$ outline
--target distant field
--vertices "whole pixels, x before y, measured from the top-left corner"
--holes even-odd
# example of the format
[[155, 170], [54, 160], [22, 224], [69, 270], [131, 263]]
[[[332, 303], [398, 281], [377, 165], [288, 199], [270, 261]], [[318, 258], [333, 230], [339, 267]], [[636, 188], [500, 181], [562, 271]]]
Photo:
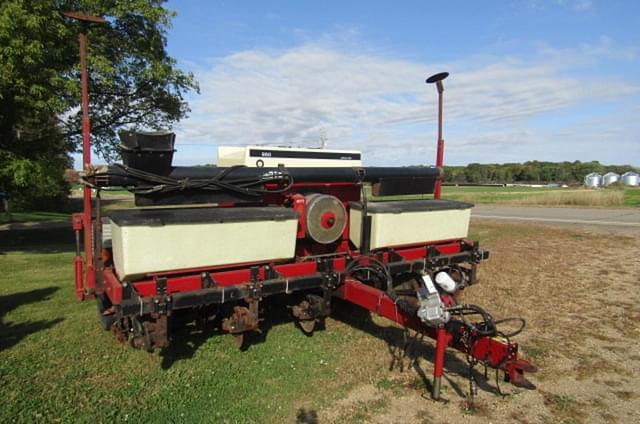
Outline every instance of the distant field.
[[593, 190], [582, 188], [542, 188], [520, 187], [462, 187], [444, 186], [443, 191], [443, 197], [454, 200], [466, 201], [477, 204], [490, 204], [494, 203], [551, 206], [572, 206], [621, 207], [640, 206], [640, 188], [620, 188]]
[[[546, 188], [516, 187], [444, 186], [442, 190], [442, 197], [448, 199], [462, 201], [475, 204], [499, 204], [522, 205], [557, 206], [608, 207], [629, 207], [640, 206], [640, 188], [619, 188], [595, 190], [580, 188]], [[432, 198], [432, 195], [418, 195], [414, 196], [389, 196], [372, 199], [376, 200], [391, 200]]]

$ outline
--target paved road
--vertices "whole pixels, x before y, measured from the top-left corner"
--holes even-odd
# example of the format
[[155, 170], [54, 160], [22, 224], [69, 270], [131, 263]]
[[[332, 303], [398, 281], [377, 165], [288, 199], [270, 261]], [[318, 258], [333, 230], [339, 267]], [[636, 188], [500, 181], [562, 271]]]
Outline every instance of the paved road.
[[589, 208], [566, 208], [530, 207], [514, 207], [485, 205], [478, 205], [472, 211], [472, 218], [489, 219], [556, 224], [573, 225], [603, 229], [614, 229], [622, 232], [627, 231], [640, 232], [640, 208], [609, 209]]
[[[502, 220], [556, 224], [575, 225], [590, 227], [599, 227], [606, 229], [630, 230], [640, 233], [640, 208], [610, 209], [586, 208], [558, 208], [536, 207], [517, 207], [482, 205], [477, 205], [472, 211], [472, 218]], [[4, 230], [33, 229], [71, 228], [70, 220], [63, 220], [59, 221], [51, 221], [24, 223], [16, 223], [0, 225], [0, 231]]]

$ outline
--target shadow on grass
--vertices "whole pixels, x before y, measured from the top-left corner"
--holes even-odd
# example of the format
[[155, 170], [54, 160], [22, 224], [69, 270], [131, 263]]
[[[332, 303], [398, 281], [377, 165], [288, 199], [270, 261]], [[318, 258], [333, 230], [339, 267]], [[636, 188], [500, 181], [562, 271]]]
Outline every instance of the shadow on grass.
[[19, 323], [5, 322], [4, 318], [7, 313], [19, 307], [27, 304], [45, 301], [60, 288], [57, 287], [48, 287], [46, 288], [0, 296], [0, 351], [7, 349], [17, 344], [24, 338], [31, 334], [50, 328], [62, 321], [62, 317], [51, 320], [29, 321]]
[[[435, 341], [419, 336], [409, 336], [405, 329], [394, 326], [380, 326], [373, 321], [369, 311], [339, 299], [332, 299], [332, 317], [356, 329], [385, 341], [387, 345], [390, 360], [389, 370], [398, 369], [401, 373], [410, 367], [415, 371], [428, 393], [432, 390], [431, 369], [426, 370], [422, 368], [419, 359], [423, 358], [432, 363], [435, 356]], [[163, 369], [170, 369], [176, 361], [193, 358], [198, 349], [211, 337], [223, 336], [230, 337], [221, 328], [221, 317], [229, 316], [231, 307], [226, 311], [220, 312], [218, 318], [209, 321], [196, 319], [192, 316], [182, 320], [174, 320], [172, 327], [170, 346], [161, 351]], [[300, 301], [299, 296], [273, 296], [262, 304], [260, 331], [246, 333], [240, 350], [247, 350], [256, 344], [266, 342], [269, 331], [275, 326], [283, 324], [291, 324], [294, 320], [288, 307]], [[468, 396], [468, 387], [462, 387], [448, 376], [452, 374], [468, 379], [469, 367], [464, 359], [448, 350], [445, 357], [445, 371], [444, 378], [458, 395], [463, 398]], [[496, 394], [496, 389], [476, 368], [471, 371], [478, 389]], [[315, 331], [325, 330], [324, 322], [320, 322]], [[305, 411], [301, 416], [310, 418], [313, 423], [313, 415], [307, 416]]]
[[11, 230], [6, 230], [0, 231], [0, 254], [13, 251], [17, 251], [31, 253], [59, 253], [73, 251], [75, 248], [75, 236], [70, 223], [68, 228], [31, 229]]
[[[162, 369], [170, 369], [175, 362], [192, 358], [200, 347], [211, 337], [232, 337], [221, 329], [222, 319], [232, 313], [233, 305], [226, 305], [215, 318], [206, 319], [202, 316], [198, 317], [194, 314], [186, 314], [172, 318], [170, 337], [171, 341], [169, 347], [163, 349], [160, 353], [162, 357]], [[259, 331], [252, 331], [244, 334], [242, 345], [238, 347], [241, 351], [247, 351], [253, 346], [267, 341], [268, 334], [273, 327], [284, 324], [289, 324], [295, 321], [291, 314], [290, 307], [302, 300], [303, 294], [293, 295], [279, 295], [270, 297], [261, 303]], [[320, 321], [313, 332], [325, 330], [324, 322]], [[309, 334], [302, 332], [310, 338], [314, 333]]]
[[[35, 223], [29, 228], [23, 228], [27, 225], [16, 221], [14, 228], [0, 230], [0, 255], [10, 251], [20, 251], [38, 253], [57, 253], [75, 250], [75, 234], [72, 228], [70, 212], [82, 212], [82, 199], [72, 198], [61, 213], [69, 213], [69, 217], [53, 220], [43, 220]], [[116, 199], [102, 199], [103, 216], [108, 216], [110, 210], [117, 209], [121, 206], [131, 207], [132, 202], [128, 200]]]
[[199, 323], [185, 325], [173, 330], [170, 336], [170, 342], [169, 346], [161, 350], [160, 355], [162, 358], [161, 368], [166, 370], [171, 368], [176, 362], [193, 358], [200, 346], [206, 342], [210, 337], [219, 336], [223, 334], [219, 329], [207, 327]]
[[[423, 358], [432, 363], [435, 357], [435, 340], [420, 335], [410, 336], [404, 328], [393, 326], [381, 326], [373, 322], [370, 311], [336, 298], [333, 302], [333, 310], [332, 317], [350, 326], [382, 340], [386, 342], [390, 358], [389, 365], [389, 370], [396, 369], [403, 373], [408, 366], [414, 369], [427, 391], [431, 392], [433, 387], [431, 378], [432, 369], [424, 370], [420, 364], [419, 359]], [[445, 354], [445, 372], [443, 376], [457, 394], [461, 397], [468, 397], [468, 388], [464, 388], [448, 377], [446, 373], [458, 375], [468, 379], [469, 373], [468, 363], [448, 349]], [[477, 369], [472, 370], [478, 389], [496, 394], [496, 388], [491, 385]]]

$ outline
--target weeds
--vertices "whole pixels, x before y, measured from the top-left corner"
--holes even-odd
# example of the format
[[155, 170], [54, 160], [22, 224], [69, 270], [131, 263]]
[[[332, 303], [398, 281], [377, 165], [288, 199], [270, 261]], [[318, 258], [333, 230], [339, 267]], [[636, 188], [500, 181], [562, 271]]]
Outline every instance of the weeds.
[[394, 383], [392, 381], [385, 377], [386, 378], [381, 379], [376, 385], [377, 388], [381, 390], [389, 390], [393, 388], [394, 387]]
[[538, 360], [544, 358], [547, 354], [547, 349], [530, 344], [526, 346], [522, 347], [523, 350], [527, 357], [531, 359]]
[[462, 410], [463, 415], [469, 415], [485, 417], [489, 417], [489, 410], [486, 405], [476, 400], [468, 399], [460, 403], [461, 412]]

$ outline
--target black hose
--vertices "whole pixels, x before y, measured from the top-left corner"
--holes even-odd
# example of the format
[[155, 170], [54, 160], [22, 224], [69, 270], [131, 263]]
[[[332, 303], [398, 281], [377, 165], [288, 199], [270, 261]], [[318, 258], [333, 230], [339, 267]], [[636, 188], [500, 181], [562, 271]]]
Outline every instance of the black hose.
[[[130, 187], [129, 190], [136, 194], [149, 194], [159, 192], [167, 192], [184, 190], [188, 189], [193, 190], [220, 191], [233, 192], [256, 197], [269, 193], [280, 193], [288, 191], [293, 186], [293, 179], [287, 170], [282, 169], [258, 176], [233, 178], [229, 175], [234, 171], [245, 167], [240, 165], [227, 168], [212, 178], [197, 178], [193, 179], [187, 178], [179, 179], [155, 174], [118, 164], [115, 166], [123, 171], [127, 176], [149, 185], [141, 187]], [[269, 190], [256, 187], [269, 183], [287, 185], [277, 189]]]
[[366, 259], [371, 263], [373, 263], [373, 267], [371, 264], [362, 265], [358, 262], [360, 258], [353, 261], [346, 266], [344, 273], [350, 275], [360, 271], [367, 271], [371, 272], [379, 277], [379, 279], [383, 281], [385, 285], [385, 292], [395, 301], [397, 297], [393, 291], [393, 279], [386, 265], [374, 257], [367, 257]]
[[510, 333], [508, 333], [500, 332], [503, 337], [508, 338], [513, 337], [519, 334], [523, 331], [526, 326], [526, 321], [524, 318], [518, 317], [511, 317], [503, 319], [499, 320], [493, 322], [497, 326], [504, 323], [508, 322], [512, 322], [516, 321], [521, 323], [520, 327]]
[[[522, 318], [518, 317], [511, 317], [495, 321], [491, 314], [481, 307], [473, 304], [461, 304], [446, 309], [453, 315], [459, 315], [462, 319], [464, 324], [468, 326], [480, 336], [492, 337], [498, 335], [508, 339], [515, 336], [523, 331], [526, 325], [526, 321]], [[348, 276], [359, 271], [369, 271], [386, 281], [386, 293], [402, 311], [414, 316], [418, 309], [407, 301], [398, 296], [393, 287], [393, 280], [387, 266], [380, 261], [372, 257], [367, 258], [374, 266], [368, 265], [360, 265], [357, 259], [348, 264], [344, 271]], [[516, 321], [521, 323], [519, 328], [509, 333], [498, 331], [497, 325]], [[469, 323], [465, 320], [465, 316], [480, 315], [483, 320], [478, 323]]]
[[479, 323], [469, 324], [480, 336], [487, 336], [491, 337], [496, 335], [497, 329], [492, 316], [482, 308], [476, 305], [470, 304], [463, 304], [446, 309], [453, 315], [460, 315], [464, 321], [464, 316], [473, 315], [480, 315], [483, 321]]

